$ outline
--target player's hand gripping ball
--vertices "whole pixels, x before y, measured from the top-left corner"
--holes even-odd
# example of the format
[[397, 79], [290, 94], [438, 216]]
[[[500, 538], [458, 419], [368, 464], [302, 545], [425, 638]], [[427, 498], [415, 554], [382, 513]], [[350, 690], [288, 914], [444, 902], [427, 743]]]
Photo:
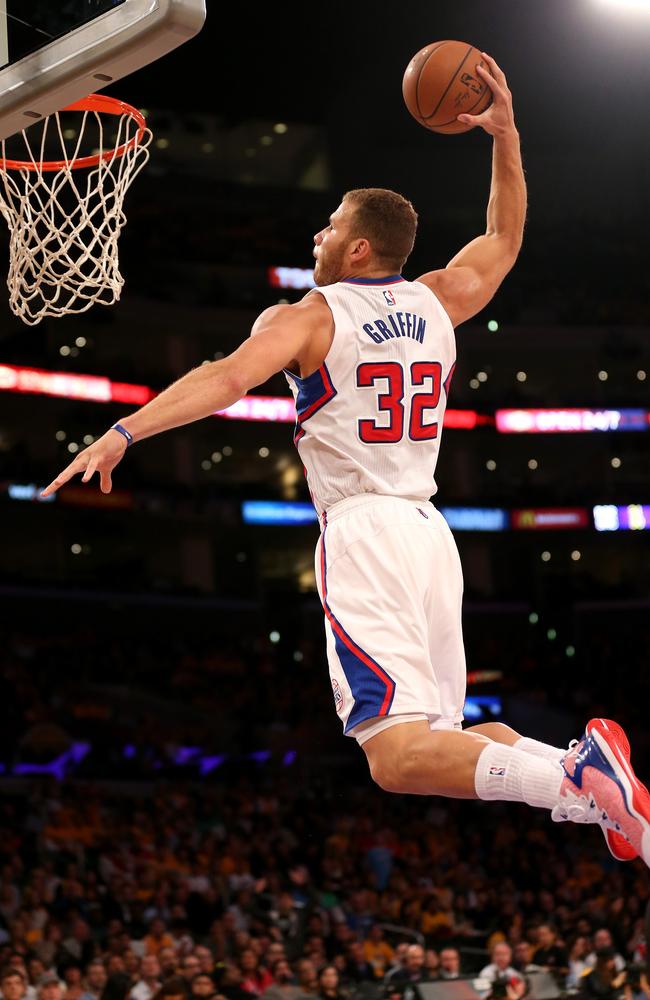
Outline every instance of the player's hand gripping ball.
[[432, 131], [448, 134], [466, 132], [477, 123], [458, 121], [458, 115], [467, 114], [474, 116], [482, 114], [492, 103], [492, 92], [487, 82], [486, 62], [480, 51], [470, 44], [452, 40], [432, 42], [415, 54], [405, 70], [402, 87], [405, 103], [412, 116], [423, 126]]

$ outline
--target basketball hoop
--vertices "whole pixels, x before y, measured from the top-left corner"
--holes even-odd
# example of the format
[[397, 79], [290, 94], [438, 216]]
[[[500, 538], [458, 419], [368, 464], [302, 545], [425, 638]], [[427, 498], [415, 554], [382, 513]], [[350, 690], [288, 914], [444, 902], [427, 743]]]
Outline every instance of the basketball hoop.
[[[119, 270], [118, 239], [126, 220], [122, 207], [127, 189], [150, 157], [148, 149], [152, 136], [141, 113], [130, 105], [104, 95], [93, 94], [49, 116], [0, 144], [0, 210], [10, 230], [9, 302], [11, 310], [28, 325], [37, 325], [43, 318], [82, 313], [96, 304], [112, 305], [119, 300], [124, 280]], [[18, 159], [9, 157], [9, 145], [19, 144]], [[82, 155], [82, 147], [93, 150], [90, 155]]]

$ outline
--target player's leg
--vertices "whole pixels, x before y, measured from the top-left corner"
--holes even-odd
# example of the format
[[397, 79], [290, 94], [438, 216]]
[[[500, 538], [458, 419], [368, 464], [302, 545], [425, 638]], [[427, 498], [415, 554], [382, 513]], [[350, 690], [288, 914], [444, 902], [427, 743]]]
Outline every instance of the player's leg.
[[394, 725], [363, 741], [361, 745], [367, 757], [372, 777], [385, 791], [473, 799], [477, 798], [521, 801], [551, 809], [557, 805], [564, 772], [560, 764], [536, 758], [475, 733], [455, 729], [431, 730], [428, 722], [421, 721]]
[[398, 724], [372, 735], [362, 743], [373, 779], [387, 791], [411, 794], [436, 794], [451, 797], [524, 802], [530, 805], [549, 809], [554, 820], [593, 823], [623, 835], [650, 867], [650, 794], [638, 780], [624, 756], [617, 735], [604, 720], [592, 720], [587, 736], [567, 753], [562, 764], [526, 753], [512, 746], [497, 743], [480, 734], [455, 730], [431, 730], [425, 721]]
[[[510, 727], [501, 723], [493, 722], [470, 727], [466, 731], [482, 735], [496, 742], [511, 746], [537, 757], [553, 761], [561, 762], [567, 754], [568, 750], [522, 736]], [[619, 861], [629, 861], [637, 857], [637, 852], [622, 834], [612, 829], [604, 829], [605, 840], [612, 855]], [[623, 754], [629, 763], [630, 760], [630, 749], [628, 740], [620, 726], [610, 720], [604, 720], [615, 733]], [[603, 720], [593, 720], [586, 728], [585, 736], [589, 734], [595, 723]]]
[[482, 735], [495, 742], [514, 747], [536, 756], [559, 762], [563, 759], [567, 752], [567, 748], [559, 748], [527, 737], [523, 737], [516, 731], [503, 723], [495, 722], [490, 722], [467, 727], [464, 731]]

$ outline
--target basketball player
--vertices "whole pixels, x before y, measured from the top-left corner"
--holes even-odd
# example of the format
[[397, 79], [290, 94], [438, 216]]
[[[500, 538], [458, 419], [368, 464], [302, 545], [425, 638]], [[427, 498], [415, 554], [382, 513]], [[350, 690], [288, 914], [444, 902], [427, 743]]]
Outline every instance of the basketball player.
[[554, 820], [601, 824], [612, 853], [621, 860], [640, 856], [650, 866], [650, 796], [631, 770], [627, 740], [618, 725], [602, 719], [591, 720], [582, 739], [567, 751], [524, 738], [506, 726], [490, 723], [461, 730], [465, 692], [465, 663], [461, 629], [462, 574], [455, 542], [443, 518], [428, 500], [436, 489], [433, 477], [455, 357], [454, 327], [484, 309], [515, 262], [521, 245], [526, 212], [526, 190], [510, 92], [504, 75], [494, 60], [483, 53], [488, 68], [475, 67], [493, 91], [493, 103], [481, 116], [459, 115], [464, 123], [480, 126], [493, 137], [493, 162], [486, 231], [463, 248], [444, 269], [432, 271], [411, 282], [400, 276], [415, 239], [417, 217], [410, 202], [390, 190], [364, 189], [349, 192], [314, 241], [316, 286], [297, 304], [271, 306], [256, 319], [251, 337], [229, 357], [191, 371], [140, 410], [122, 420], [78, 456], [43, 493], [48, 496], [79, 472], [86, 483], [99, 471], [101, 490], [111, 491], [111, 473], [131, 443], [208, 416], [235, 403], [247, 391], [284, 369], [297, 403], [296, 441], [322, 527], [316, 553], [317, 580], [325, 614], [328, 657], [335, 705], [346, 732], [364, 748], [373, 779], [386, 791], [522, 802], [549, 810]]

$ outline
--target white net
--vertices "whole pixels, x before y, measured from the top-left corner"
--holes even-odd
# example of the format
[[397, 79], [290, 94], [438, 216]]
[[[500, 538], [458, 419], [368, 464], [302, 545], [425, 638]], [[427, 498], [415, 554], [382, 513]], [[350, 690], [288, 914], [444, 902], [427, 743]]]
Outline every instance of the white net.
[[[112, 305], [119, 300], [124, 281], [119, 269], [118, 240], [126, 218], [122, 207], [127, 189], [148, 160], [151, 134], [138, 112], [101, 95], [95, 95], [51, 116], [13, 137], [0, 145], [0, 210], [10, 229], [9, 300], [11, 311], [29, 325], [36, 325], [44, 318], [84, 312], [96, 304]], [[16, 143], [21, 143], [17, 158], [9, 158], [10, 151], [15, 157]], [[74, 112], [74, 126], [69, 117]]]

